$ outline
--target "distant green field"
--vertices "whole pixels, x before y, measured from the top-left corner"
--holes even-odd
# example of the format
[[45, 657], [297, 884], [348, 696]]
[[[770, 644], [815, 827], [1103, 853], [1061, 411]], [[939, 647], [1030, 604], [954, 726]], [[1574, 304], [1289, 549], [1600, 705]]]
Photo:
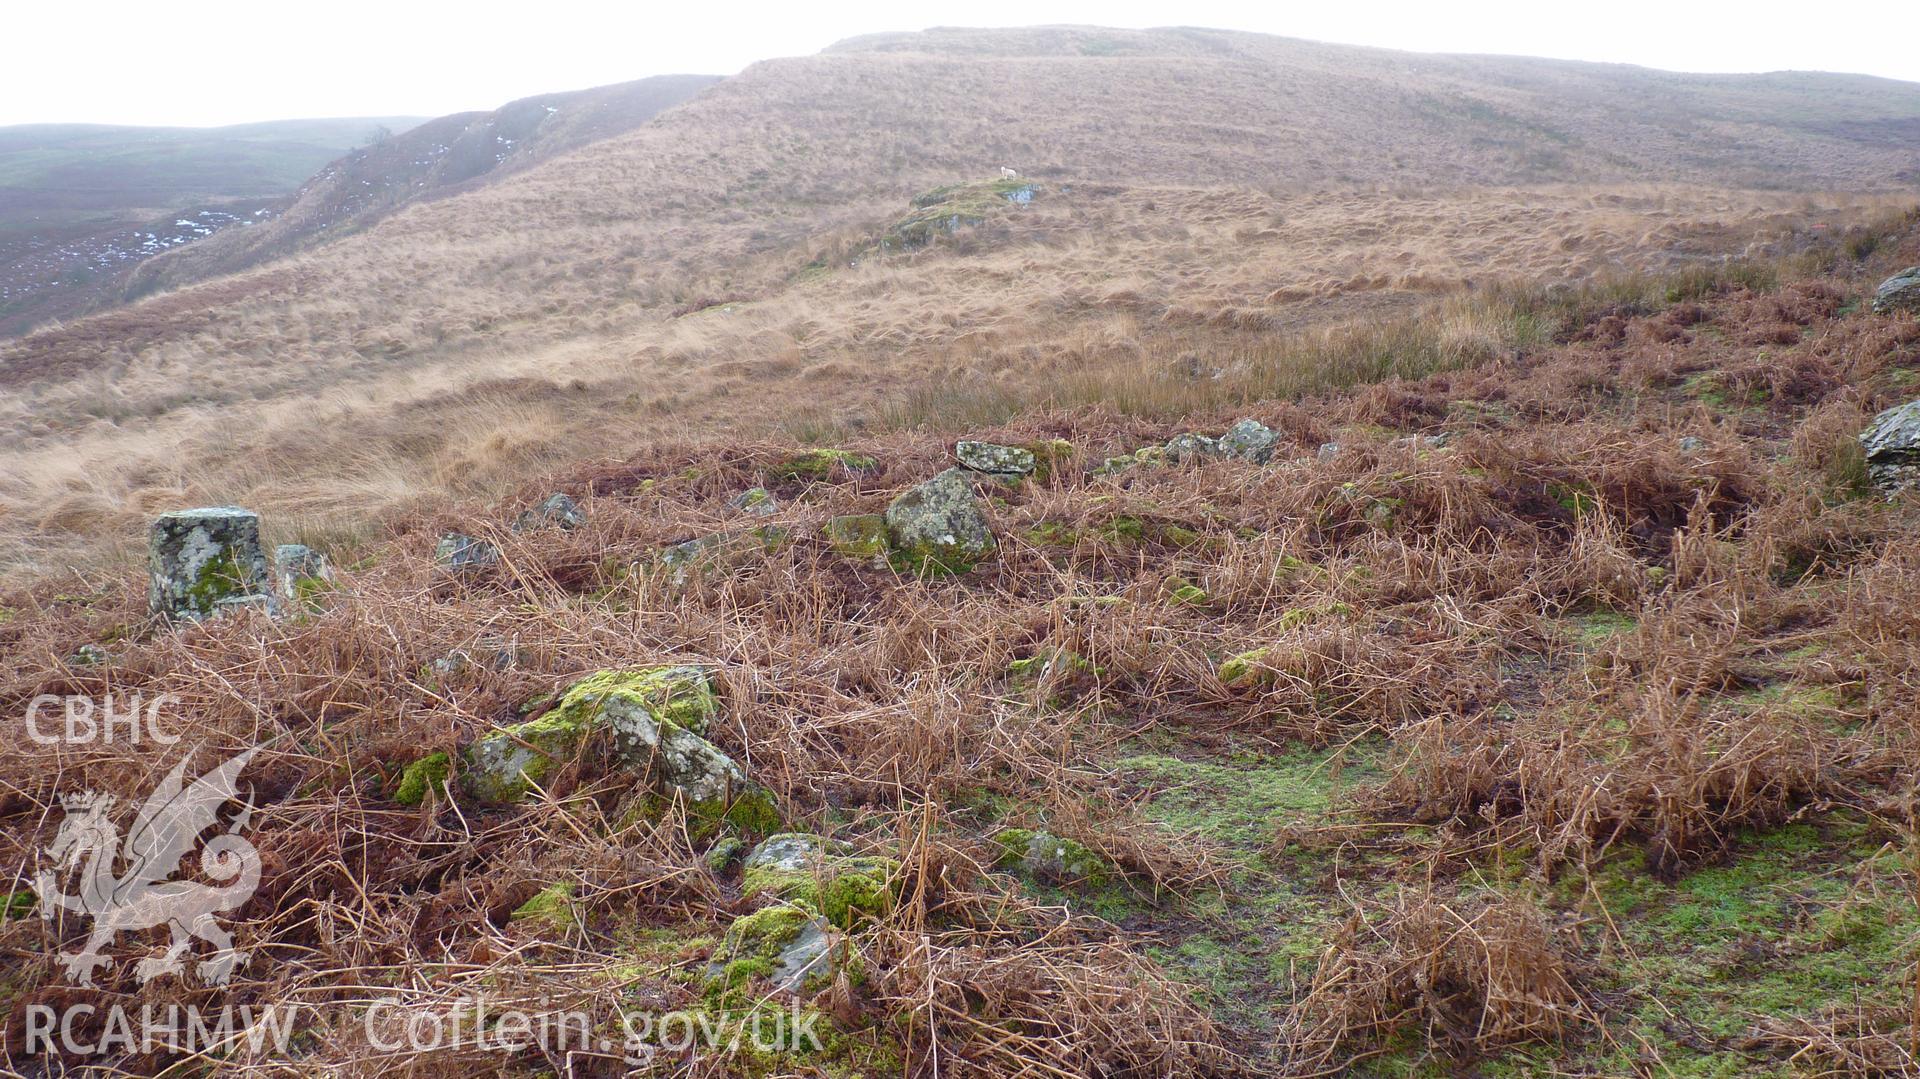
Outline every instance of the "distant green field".
[[0, 128], [0, 230], [111, 220], [141, 211], [160, 211], [201, 201], [289, 194], [327, 162], [385, 132], [405, 130], [419, 121], [412, 117], [375, 117], [286, 121], [202, 129], [49, 124]]

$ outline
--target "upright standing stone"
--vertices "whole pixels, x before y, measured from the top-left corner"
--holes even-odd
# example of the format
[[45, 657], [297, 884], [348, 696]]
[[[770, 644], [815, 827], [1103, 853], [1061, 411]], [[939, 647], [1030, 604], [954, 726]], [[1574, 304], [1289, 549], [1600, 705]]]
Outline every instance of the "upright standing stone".
[[996, 544], [983, 508], [975, 496], [966, 470], [951, 468], [904, 492], [887, 507], [884, 518], [896, 564], [915, 572], [935, 574], [963, 573], [995, 550]]
[[201, 620], [236, 606], [258, 606], [275, 609], [271, 568], [261, 540], [259, 515], [237, 507], [212, 507], [171, 512], [158, 517], [151, 526], [149, 540], [150, 612], [171, 619]]

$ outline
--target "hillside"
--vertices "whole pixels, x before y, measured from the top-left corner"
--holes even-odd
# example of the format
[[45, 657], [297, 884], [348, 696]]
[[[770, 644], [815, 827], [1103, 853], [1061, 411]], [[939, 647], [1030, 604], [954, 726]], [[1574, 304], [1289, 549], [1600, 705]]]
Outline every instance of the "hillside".
[[73, 124], [49, 124], [0, 127], [0, 234], [72, 221], [81, 215], [151, 213], [199, 201], [277, 197], [294, 190], [323, 165], [344, 150], [418, 123], [418, 118], [385, 117], [282, 121], [213, 128], [155, 128]]
[[490, 112], [461, 113], [434, 119], [334, 160], [311, 176], [284, 211], [257, 228], [233, 231], [141, 264], [128, 284], [133, 296], [246, 268], [367, 227], [408, 204], [458, 193], [479, 181], [521, 170], [589, 143], [631, 130], [718, 81], [714, 76], [660, 76], [617, 85], [525, 98]]
[[118, 301], [128, 273], [144, 259], [208, 238], [235, 225], [254, 226], [272, 218], [313, 171], [346, 150], [417, 123], [417, 119], [390, 117], [283, 121], [205, 129], [43, 124], [0, 128], [0, 338], [23, 333], [32, 326]]
[[[282, 618], [251, 598], [202, 623], [151, 617], [144, 571], [93, 569], [0, 592], [0, 829], [0, 1056], [24, 1073], [179, 1074], [205, 1057], [113, 1048], [107, 1002], [168, 1006], [291, 1008], [282, 1046], [259, 1026], [218, 1046], [220, 1073], [331, 1075], [1000, 1077], [1885, 1076], [1916, 1070], [1920, 705], [1920, 496], [1885, 492], [1859, 438], [1875, 415], [1920, 394], [1920, 318], [1869, 302], [1882, 278], [1920, 262], [1920, 208], [1800, 241], [1792, 252], [1578, 285], [1551, 282], [1454, 293], [1429, 313], [1296, 340], [1197, 379], [1088, 367], [1045, 387], [1000, 386], [999, 418], [971, 418], [964, 395], [814, 448], [789, 437], [700, 437], [672, 414], [651, 444], [477, 500], [387, 515], [365, 539], [333, 538], [333, 578], [270, 585], [207, 560], [184, 597], [209, 604], [256, 584], [284, 592]], [[87, 939], [99, 896], [139, 898], [149, 831], [131, 831], [123, 886], [114, 855], [144, 793], [190, 759], [193, 776], [235, 761], [240, 781], [199, 803], [220, 834], [179, 891], [244, 890], [171, 952], [160, 925]], [[43, 694], [165, 702], [134, 726], [149, 742], [28, 737]], [[61, 1017], [81, 1051], [35, 1051], [33, 1009]], [[268, 541], [294, 535], [298, 520], [269, 514]]]
[[[537, 468], [688, 433], [868, 423], [931, 387], [1014, 389], [1108, 368], [1201, 374], [1260, 356], [1281, 335], [1407, 312], [1509, 279], [1573, 282], [1798, 247], [1911, 196], [1920, 150], [1902, 136], [1920, 116], [1920, 86], [1840, 75], [1687, 76], [1612, 66], [1405, 54], [1210, 31], [944, 31], [850, 42], [819, 55], [760, 63], [640, 127], [453, 196], [410, 205], [350, 237], [21, 340], [0, 350], [1, 484], [16, 560], [42, 560], [136, 530], [148, 507], [217, 497], [282, 508], [319, 531], [361, 527], [370, 510], [451, 495], [497, 493]], [[911, 203], [944, 187], [993, 177], [1008, 165], [1038, 186], [1017, 204], [981, 185], [962, 189], [954, 213]], [[958, 231], [911, 248], [888, 239], [911, 215]]]

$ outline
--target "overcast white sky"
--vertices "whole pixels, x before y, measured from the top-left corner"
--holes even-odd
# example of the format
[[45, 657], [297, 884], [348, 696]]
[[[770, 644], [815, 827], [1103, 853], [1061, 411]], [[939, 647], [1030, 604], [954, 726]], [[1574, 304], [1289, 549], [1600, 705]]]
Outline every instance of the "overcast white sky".
[[758, 4], [648, 0], [607, 3], [555, 0], [507, 4], [257, 0], [194, 3], [18, 0], [0, 13], [0, 124], [59, 122], [208, 125], [299, 117], [439, 114], [494, 107], [517, 97], [670, 73], [730, 74], [759, 59], [808, 53], [855, 34], [957, 23], [1016, 25], [1083, 23], [1116, 26], [1209, 26], [1414, 50], [1509, 53], [1638, 64], [1687, 71], [1834, 70], [1920, 81], [1920, 4], [1912, 0], [1859, 0], [1825, 5], [1631, 0], [1592, 4], [1423, 0], [1221, 2], [1217, 0], [1039, 0], [966, 6], [908, 0]]

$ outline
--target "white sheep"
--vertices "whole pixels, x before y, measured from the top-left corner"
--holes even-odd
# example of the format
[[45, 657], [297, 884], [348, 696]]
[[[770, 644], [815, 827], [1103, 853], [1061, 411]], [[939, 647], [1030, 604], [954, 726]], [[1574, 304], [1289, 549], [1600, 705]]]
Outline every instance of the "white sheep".
[[1018, 179], [1019, 173], [1014, 169], [1004, 166], [1000, 168], [1000, 174], [1003, 179]]

